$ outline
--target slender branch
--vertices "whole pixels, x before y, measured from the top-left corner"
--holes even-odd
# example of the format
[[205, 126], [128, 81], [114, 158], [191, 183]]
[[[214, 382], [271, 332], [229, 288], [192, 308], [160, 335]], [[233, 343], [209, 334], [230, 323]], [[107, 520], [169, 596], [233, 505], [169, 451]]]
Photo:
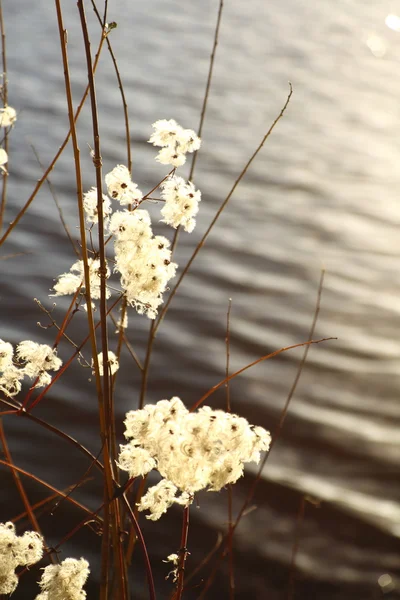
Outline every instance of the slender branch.
[[[83, 0], [78, 0], [77, 4], [80, 18], [85, 50], [90, 91], [91, 109], [94, 144], [94, 155], [93, 159], [96, 175], [98, 223], [98, 240], [100, 267], [99, 271], [100, 279], [100, 300], [101, 344], [103, 360], [103, 387], [102, 394], [99, 399], [100, 421], [103, 446], [105, 479], [104, 484], [104, 496], [107, 506], [113, 495], [113, 482], [116, 456], [113, 457], [113, 448], [116, 448], [115, 431], [111, 425], [112, 413], [112, 391], [110, 370], [107, 366], [108, 362], [107, 304], [107, 291], [106, 287], [107, 269], [105, 250], [105, 238], [102, 191], [102, 164], [96, 92], [92, 63], [90, 42], [84, 5]], [[123, 600], [128, 600], [126, 567], [120, 542], [119, 533], [122, 529], [118, 499], [107, 507], [106, 513], [111, 513], [111, 531], [117, 580], [117, 596]], [[109, 544], [107, 527], [103, 535], [102, 554], [102, 568], [103, 582], [106, 582], [104, 573], [108, 570]], [[101, 593], [101, 600], [106, 598], [108, 585], [103, 585]]]
[[128, 501], [125, 492], [122, 497], [123, 499], [125, 508], [127, 512], [128, 518], [130, 519], [136, 534], [137, 539], [138, 539], [143, 551], [145, 563], [146, 573], [148, 582], [149, 592], [149, 596], [150, 600], [156, 600], [154, 582], [151, 565], [143, 535], [136, 518], [134, 513]]
[[[4, 243], [10, 234], [19, 222], [26, 212], [42, 186], [53, 169], [58, 160], [68, 143], [71, 136], [72, 130], [70, 128], [64, 140], [56, 154], [44, 173], [37, 183], [33, 191], [23, 207], [15, 218], [10, 224], [3, 235], [0, 239], [0, 246]], [[74, 115], [74, 123], [76, 124], [77, 121], [86, 99], [89, 92], [89, 84], [86, 88], [81, 100]], [[94, 72], [96, 70], [100, 56], [101, 51], [104, 41], [104, 35], [102, 35], [100, 41], [94, 63], [93, 68]]]
[[[80, 253], [72, 237], [67, 224], [65, 220], [61, 206], [58, 200], [56, 192], [52, 183], [49, 177], [47, 177], [46, 180], [51, 194], [58, 211], [60, 220], [73, 249], [78, 258], [80, 257]], [[39, 155], [34, 145], [31, 143], [30, 145], [42, 172], [46, 172], [44, 168]]]
[[227, 382], [231, 380], [248, 369], [254, 366], [259, 363], [272, 358], [286, 351], [305, 346], [312, 344], [318, 344], [322, 342], [338, 339], [335, 337], [329, 337], [327, 338], [323, 338], [316, 340], [312, 340], [282, 348], [259, 358], [251, 363], [242, 368], [221, 381], [209, 390], [192, 406], [191, 411], [196, 410], [206, 399]]
[[[203, 98], [203, 102], [200, 116], [200, 120], [197, 133], [200, 138], [201, 138], [205, 117], [213, 73], [214, 64], [219, 35], [219, 31], [221, 22], [224, 1], [220, 0], [218, 13], [215, 31], [212, 51], [210, 56], [210, 60], [205, 92]], [[197, 152], [194, 152], [192, 158], [190, 171], [188, 176], [188, 180], [191, 181], [193, 177], [197, 159]], [[174, 235], [171, 247], [172, 254], [174, 252], [177, 244], [180, 230], [178, 226]]]
[[[2, 58], [2, 98], [4, 106], [7, 106], [8, 100], [8, 91], [7, 68], [6, 41], [5, 24], [4, 25], [3, 13], [2, 0], [0, 0], [0, 28], [1, 36]], [[2, 175], [3, 181], [0, 208], [0, 234], [2, 229], [7, 196], [8, 168], [8, 163], [7, 166], [7, 170], [4, 170]], [[4, 139], [4, 149], [8, 156], [9, 150], [9, 134], [10, 128], [7, 128]]]
[[179, 553], [179, 560], [177, 569], [178, 573], [177, 589], [176, 594], [174, 600], [181, 600], [183, 592], [185, 571], [185, 567], [186, 559], [188, 554], [187, 545], [189, 526], [189, 516], [190, 506], [186, 506], [183, 511], [182, 529], [181, 536], [181, 543]]
[[[120, 90], [123, 108], [125, 128], [125, 135], [127, 155], [127, 168], [131, 173], [132, 167], [131, 148], [130, 121], [129, 123], [128, 107], [125, 94], [122, 80], [115, 55], [112, 48], [109, 38], [107, 33], [106, 38], [106, 44], [112, 60], [118, 82], [118, 86]], [[92, 6], [102, 28], [104, 28], [105, 21], [105, 17], [101, 18], [94, 1], [95, 0], [91, 0]]]
[[[323, 287], [324, 271], [322, 271], [318, 289], [315, 309], [312, 323], [309, 334], [309, 341], [305, 344], [306, 348], [301, 361], [293, 384], [290, 391], [278, 425], [273, 435], [269, 451], [265, 455], [259, 466], [257, 474], [240, 510], [233, 525], [233, 531], [237, 528], [254, 495], [259, 482], [261, 478], [261, 474], [270, 455], [272, 447], [280, 433], [285, 419], [291, 398], [292, 398], [302, 372], [307, 355], [306, 351], [310, 344], [313, 343], [312, 338], [314, 334], [317, 321], [320, 310], [321, 297]], [[225, 535], [225, 547], [220, 556], [215, 562], [213, 572], [208, 579], [201, 595], [198, 600], [204, 598], [207, 591], [216, 575], [219, 566], [227, 552], [229, 538]], [[327, 338], [330, 339], [337, 339], [335, 338]]]
[[302, 496], [300, 503], [297, 517], [296, 521], [295, 532], [295, 536], [293, 545], [292, 550], [291, 561], [289, 571], [289, 579], [287, 596], [287, 600], [293, 600], [294, 594], [295, 575], [296, 569], [296, 560], [299, 548], [301, 531], [305, 513], [305, 508], [306, 500], [304, 496]]
[[158, 329], [168, 309], [170, 304], [180, 285], [190, 268], [193, 262], [200, 250], [203, 246], [211, 231], [231, 198], [237, 187], [247, 172], [250, 166], [260, 151], [271, 134], [276, 125], [283, 116], [290, 101], [293, 91], [291, 83], [289, 81], [289, 87], [290, 89], [286, 101], [279, 114], [275, 119], [260, 143], [240, 173], [229, 193], [221, 205], [211, 223], [207, 229], [192, 255], [182, 272], [177, 282], [171, 292], [166, 303], [163, 308], [158, 318], [152, 334], [155, 336]]
[[[0, 439], [6, 459], [10, 465], [15, 484], [25, 508], [26, 512], [33, 529], [43, 537], [44, 537], [28, 497], [21, 479], [17, 470], [13, 466], [13, 462], [5, 434], [2, 421], [0, 419]], [[52, 555], [51, 558], [52, 562], [55, 563], [54, 557]]]
[[15, 465], [16, 464], [11, 464], [7, 461], [0, 459], [0, 464], [4, 465], [30, 478], [36, 482], [56, 493], [59, 496], [64, 497], [68, 499], [69, 502], [78, 507], [89, 514], [92, 514], [90, 510], [87, 507], [70, 497], [67, 497], [67, 494], [59, 490], [53, 486], [47, 483], [40, 478]]

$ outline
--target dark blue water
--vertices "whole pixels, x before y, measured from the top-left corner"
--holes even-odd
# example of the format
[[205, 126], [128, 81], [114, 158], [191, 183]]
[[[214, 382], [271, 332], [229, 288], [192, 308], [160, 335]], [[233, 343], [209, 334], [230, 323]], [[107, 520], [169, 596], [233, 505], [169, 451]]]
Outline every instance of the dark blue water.
[[[399, 2], [305, 0], [274, 3], [232, 0], [225, 7], [208, 110], [194, 180], [204, 195], [195, 233], [181, 235], [176, 261], [183, 266], [240, 171], [286, 100], [289, 79], [295, 91], [286, 114], [246, 175], [175, 298], [156, 341], [148, 395], [149, 402], [179, 394], [189, 406], [225, 375], [225, 324], [228, 299], [232, 297], [231, 338], [231, 371], [277, 348], [305, 341], [312, 321], [321, 269], [327, 269], [321, 309], [315, 337], [335, 336], [339, 339], [312, 348], [281, 436], [266, 466], [254, 510], [243, 520], [236, 543], [237, 598], [285, 598], [297, 513], [302, 493], [319, 499], [322, 506], [307, 505], [297, 562], [299, 570], [296, 592], [298, 598], [397, 598], [399, 581], [400, 492], [399, 479], [399, 279], [399, 85], [400, 34], [384, 24], [388, 13], [400, 13]], [[216, 1], [131, 3], [122, 0], [109, 6], [109, 20], [119, 24], [110, 36], [124, 83], [131, 121], [134, 180], [146, 191], [165, 175], [165, 169], [153, 161], [154, 149], [147, 143], [154, 120], [173, 117], [185, 127], [197, 128], [218, 9]], [[31, 192], [41, 172], [31, 147], [32, 143], [46, 166], [63, 140], [68, 126], [55, 10], [51, 3], [18, 1], [4, 5], [7, 35], [9, 102], [20, 114], [10, 142], [9, 200], [6, 221], [12, 220]], [[51, 305], [47, 295], [57, 275], [67, 270], [75, 259], [48, 188], [44, 186], [24, 218], [1, 250], [1, 256], [24, 253], [1, 261], [0, 337], [14, 343], [29, 338], [52, 344], [54, 332], [37, 328], [36, 321], [46, 322], [33, 300], [34, 296]], [[233, 410], [270, 429], [275, 428], [302, 355], [295, 350], [246, 372], [231, 384]], [[62, 488], [72, 483], [88, 468], [72, 450], [28, 422], [4, 420], [15, 462]], [[89, 372], [77, 366], [54, 389], [38, 412], [95, 450], [99, 450], [95, 395]], [[121, 101], [111, 61], [104, 49], [97, 78], [104, 170], [126, 161]], [[201, 498], [191, 539], [192, 567], [214, 545], [217, 529], [226, 523], [226, 495]], [[50, 177], [74, 238], [78, 238], [72, 153], [68, 147]], [[64, 3], [74, 101], [78, 102], [86, 84], [82, 42], [75, 3]], [[123, 356], [116, 408], [120, 417], [137, 403], [139, 378], [128, 355]], [[154, 559], [156, 564], [179, 545], [179, 530], [167, 519], [145, 527], [155, 541]], [[89, 111], [85, 109], [78, 124], [85, 189], [95, 184], [87, 143], [93, 146]], [[138, 316], [131, 318], [130, 341], [143, 357], [149, 321]], [[11, 476], [3, 472], [1, 521], [15, 516]], [[98, 487], [90, 483], [77, 497], [96, 507]], [[227, 578], [220, 577], [210, 598], [228, 598]], [[67, 547], [79, 557], [87, 540], [82, 536]], [[64, 533], [46, 523], [46, 532], [56, 543]], [[237, 506], [250, 482], [250, 477], [237, 485]], [[99, 36], [90, 7], [93, 53]], [[200, 575], [193, 588], [188, 597], [197, 597], [202, 589]], [[59, 299], [56, 310], [59, 320], [67, 303]], [[79, 340], [84, 317], [72, 330]], [[393, 584], [382, 588], [383, 574], [389, 574]], [[223, 403], [223, 392], [215, 395], [215, 403]]]

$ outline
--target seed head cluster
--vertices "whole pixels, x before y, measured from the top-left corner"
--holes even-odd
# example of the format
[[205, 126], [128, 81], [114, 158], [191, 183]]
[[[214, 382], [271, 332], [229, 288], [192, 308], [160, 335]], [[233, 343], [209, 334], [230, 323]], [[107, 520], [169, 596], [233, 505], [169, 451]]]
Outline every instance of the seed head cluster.
[[35, 564], [42, 558], [43, 552], [43, 539], [38, 533], [31, 531], [26, 532], [21, 536], [17, 536], [14, 524], [11, 521], [6, 523], [0, 523], [0, 594], [12, 594], [15, 590], [18, 584], [18, 578], [15, 573], [15, 569], [20, 566], [29, 566]]
[[133, 212], [125, 211], [117, 211], [112, 217], [110, 223], [110, 231], [115, 237], [114, 247], [116, 264], [114, 269], [121, 274], [121, 286], [125, 291], [128, 302], [133, 305], [140, 314], [145, 314], [154, 320], [156, 316], [158, 307], [163, 301], [162, 295], [167, 288], [168, 281], [175, 275], [178, 264], [171, 262], [170, 242], [164, 236], [154, 236], [152, 230], [150, 216], [146, 210], [139, 209]]
[[[163, 293], [168, 290], [168, 283], [175, 276], [178, 265], [171, 260], [170, 242], [167, 238], [153, 234], [150, 215], [145, 209], [139, 208], [146, 198], [131, 178], [131, 174], [125, 165], [117, 165], [113, 170], [106, 174], [105, 179], [108, 195], [102, 195], [104, 224], [108, 233], [114, 240], [114, 271], [120, 275], [120, 284], [130, 306], [134, 306], [139, 314], [146, 314], [149, 318], [154, 319], [163, 300]], [[175, 170], [159, 185], [162, 205], [161, 213], [164, 222], [175, 228], [181, 226], [188, 232], [193, 231], [201, 193], [191, 182], [187, 182], [181, 177], [176, 177]], [[176, 168], [185, 162], [186, 153], [196, 151], [200, 146], [200, 140], [193, 130], [183, 128], [172, 120], [160, 120], [153, 124], [154, 131], [149, 142], [162, 147], [156, 159], [163, 164], [171, 164]], [[85, 287], [83, 261], [74, 262], [69, 272], [61, 274], [54, 286], [54, 296], [75, 294], [80, 287], [84, 293]], [[87, 224], [91, 227], [98, 222], [98, 191], [93, 186], [84, 196], [83, 201]], [[100, 260], [90, 257], [89, 261], [91, 299], [100, 299]], [[113, 212], [111, 199], [118, 201], [122, 209]], [[107, 299], [111, 294], [110, 287], [107, 287]], [[108, 269], [106, 277], [111, 276]]]
[[171, 165], [176, 168], [182, 166], [186, 161], [186, 154], [191, 153], [199, 149], [201, 144], [201, 140], [193, 130], [188, 129], [184, 129], [173, 119], [167, 120], [164, 119], [156, 121], [153, 125], [154, 131], [148, 142], [161, 148], [155, 160], [165, 165]]
[[270, 443], [270, 434], [261, 427], [250, 425], [247, 420], [237, 415], [203, 406], [196, 412], [190, 413], [178, 397], [174, 397], [170, 400], [163, 400], [154, 405], [148, 405], [140, 410], [127, 412], [125, 423], [126, 428], [125, 436], [130, 442], [121, 446], [118, 462], [119, 467], [133, 477], [144, 475], [155, 468], [164, 479], [144, 496], [139, 506], [139, 510], [150, 510], [150, 519], [157, 520], [174, 501], [185, 505], [192, 501], [194, 493], [202, 489], [210, 491], [218, 491], [228, 484], [233, 484], [243, 475], [244, 463], [260, 461], [260, 452], [268, 450]]
[[13, 347], [10, 343], [0, 340], [0, 390], [11, 398], [20, 392], [22, 386], [22, 382], [25, 376], [36, 381], [35, 387], [43, 387], [49, 384], [52, 378], [49, 371], [58, 371], [62, 364], [62, 360], [58, 358], [56, 350], [45, 344], [39, 344], [29, 340], [22, 341], [17, 347], [15, 353]]
[[58, 565], [50, 565], [44, 568], [42, 576], [39, 582], [42, 592], [36, 596], [35, 600], [84, 600], [86, 597], [86, 593], [83, 588], [89, 574], [89, 563], [83, 558], [79, 559], [67, 558]]
[[165, 203], [161, 210], [161, 214], [165, 223], [175, 228], [182, 225], [186, 232], [192, 232], [196, 223], [194, 218], [200, 209], [198, 205], [201, 199], [201, 192], [195, 188], [192, 182], [187, 182], [181, 177], [172, 174], [162, 185], [161, 197], [164, 199]]

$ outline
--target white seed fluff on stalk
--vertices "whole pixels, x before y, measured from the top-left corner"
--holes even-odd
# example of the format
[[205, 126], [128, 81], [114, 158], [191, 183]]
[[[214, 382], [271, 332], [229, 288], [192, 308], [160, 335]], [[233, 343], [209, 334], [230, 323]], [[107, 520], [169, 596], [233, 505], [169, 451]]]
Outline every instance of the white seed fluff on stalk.
[[186, 232], [192, 232], [195, 226], [195, 217], [199, 209], [198, 205], [201, 199], [201, 192], [195, 188], [192, 182], [187, 182], [181, 177], [173, 175], [164, 182], [161, 187], [161, 197], [165, 202], [161, 212], [164, 222], [175, 228], [182, 225]]
[[[88, 223], [98, 223], [98, 212], [97, 205], [98, 201], [97, 188], [93, 186], [89, 191], [84, 194], [83, 199], [84, 208], [86, 216]], [[103, 216], [106, 221], [109, 218], [112, 212], [111, 203], [110, 199], [106, 195], [102, 194], [103, 202]]]
[[[108, 365], [111, 375], [115, 374], [118, 370], [119, 368], [119, 364], [118, 359], [114, 352], [110, 351], [108, 351]], [[99, 353], [98, 355], [98, 359], [100, 376], [104, 376], [103, 359], [103, 353]], [[94, 365], [93, 359], [92, 360], [92, 369]], [[93, 376], [95, 373], [95, 371], [93, 371]]]
[[15, 574], [15, 569], [19, 566], [29, 566], [35, 564], [42, 558], [43, 552], [43, 538], [37, 533], [32, 531], [26, 532], [21, 536], [16, 536], [15, 526], [10, 521], [4, 524], [0, 523], [0, 594], [12, 594], [18, 584], [18, 578]]
[[115, 270], [121, 274], [121, 286], [125, 291], [128, 303], [134, 305], [138, 313], [145, 314], [150, 318], [156, 318], [158, 306], [163, 302], [162, 294], [166, 291], [168, 282], [176, 273], [177, 265], [171, 262], [171, 253], [168, 240], [161, 236], [153, 236], [149, 213], [144, 210], [137, 210], [132, 212], [126, 211], [114, 213], [110, 221], [109, 230], [115, 237], [114, 247], [116, 264]]
[[201, 140], [193, 130], [183, 128], [173, 119], [168, 120], [162, 119], [153, 123], [153, 127], [154, 131], [149, 140], [149, 143], [162, 148], [155, 159], [162, 164], [170, 164], [175, 167], [182, 166], [186, 160], [186, 153], [195, 151], [199, 149], [201, 144]]
[[12, 365], [12, 361], [14, 352], [12, 344], [0, 339], [0, 371], [6, 369]]
[[17, 114], [15, 109], [10, 106], [4, 106], [6, 107], [0, 109], [0, 127], [8, 127], [12, 126], [15, 122], [17, 118]]
[[[69, 272], [60, 275], [57, 282], [53, 287], [55, 292], [52, 296], [70, 295], [75, 293], [82, 284], [82, 289], [85, 289], [84, 280], [84, 265], [82, 260], [79, 260], [72, 265]], [[90, 291], [92, 299], [100, 299], [100, 285], [101, 281], [100, 276], [100, 259], [88, 259], [90, 278]], [[107, 265], [106, 279], [110, 277], [110, 271]], [[106, 288], [106, 296], [108, 299], [111, 295], [111, 292]]]
[[[190, 413], [179, 398], [175, 397], [170, 400], [163, 400], [154, 405], [148, 405], [142, 409], [127, 413], [125, 423], [126, 428], [125, 437], [130, 440], [128, 444], [122, 445], [119, 460], [119, 467], [134, 476], [139, 474], [137, 458], [140, 449], [144, 450], [148, 467], [153, 459], [156, 463], [156, 468], [164, 479], [154, 488], [150, 488], [140, 505], [139, 510], [149, 509], [152, 514], [148, 517], [155, 521], [173, 502], [190, 503], [194, 493], [202, 489], [218, 491], [228, 484], [234, 483], [243, 475], [244, 463], [260, 461], [260, 452], [268, 450], [271, 438], [269, 432], [262, 428], [249, 425], [246, 419], [230, 413], [204, 406], [194, 413]], [[176, 497], [177, 490], [185, 497]]]
[[18, 359], [23, 365], [25, 374], [32, 378], [38, 376], [41, 372], [50, 370], [57, 371], [59, 370], [62, 364], [61, 359], [57, 357], [57, 351], [46, 344], [39, 344], [29, 340], [19, 343], [16, 350], [16, 355]]
[[7, 397], [14, 397], [21, 391], [22, 385], [21, 381], [23, 380], [25, 375], [23, 369], [19, 369], [13, 365], [9, 365], [0, 375], [0, 391], [4, 393]]
[[0, 339], [0, 390], [11, 398], [21, 392], [22, 382], [25, 376], [37, 380], [34, 387], [43, 387], [49, 384], [52, 378], [48, 371], [58, 371], [63, 363], [57, 356], [56, 350], [45, 344], [38, 344], [30, 340], [26, 340], [18, 344], [14, 358], [12, 345]]
[[8, 155], [6, 151], [2, 148], [0, 148], [0, 169], [5, 173], [7, 173], [7, 169], [3, 166], [8, 162]]
[[176, 503], [187, 506], [191, 503], [192, 499], [188, 493], [183, 493], [177, 497], [178, 489], [172, 482], [165, 479], [162, 479], [159, 483], [149, 488], [146, 494], [142, 498], [140, 502], [137, 506], [139, 511], [149, 510], [151, 515], [146, 515], [146, 518], [154, 521], [159, 519], [168, 509], [172, 504]]
[[83, 557], [79, 560], [71, 558], [67, 558], [58, 565], [50, 565], [44, 568], [42, 576], [39, 584], [42, 590], [35, 600], [84, 600], [86, 597], [86, 593], [83, 588], [89, 574], [89, 564]]
[[126, 166], [122, 165], [117, 165], [114, 169], [105, 176], [105, 181], [109, 195], [114, 199], [118, 200], [122, 206], [133, 205], [135, 208], [139, 204], [143, 197], [143, 195], [136, 183], [132, 182], [130, 173]]

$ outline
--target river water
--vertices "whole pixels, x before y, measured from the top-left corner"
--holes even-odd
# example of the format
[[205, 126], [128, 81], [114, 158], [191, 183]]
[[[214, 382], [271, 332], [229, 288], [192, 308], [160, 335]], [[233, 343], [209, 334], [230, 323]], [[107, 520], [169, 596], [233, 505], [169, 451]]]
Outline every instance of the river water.
[[[294, 92], [286, 113], [231, 200], [173, 302], [156, 341], [148, 393], [149, 402], [179, 394], [189, 406], [224, 376], [226, 310], [231, 297], [231, 371], [273, 350], [307, 340], [313, 316], [321, 270], [326, 270], [320, 314], [314, 338], [333, 336], [339, 339], [312, 347], [281, 436], [269, 458], [253, 509], [244, 519], [235, 543], [237, 598], [285, 598], [299, 503], [304, 493], [320, 501], [319, 507], [307, 502], [297, 557], [296, 598], [348, 599], [399, 598], [400, 538], [399, 433], [399, 283], [400, 85], [398, 76], [400, 51], [400, 1], [356, 0], [284, 0], [278, 3], [231, 0], [225, 4], [211, 92], [194, 181], [204, 194], [194, 234], [181, 234], [176, 259], [183, 266], [237, 176], [286, 100], [291, 80]], [[173, 117], [184, 126], [197, 129], [218, 8], [216, 0], [186, 2], [155, 0], [139, 3], [124, 0], [110, 2], [108, 19], [119, 24], [110, 37], [124, 83], [131, 119], [134, 180], [146, 191], [165, 175], [165, 169], [154, 162], [154, 149], [147, 142], [154, 120]], [[10, 142], [9, 193], [6, 223], [12, 220], [31, 192], [41, 172], [31, 145], [47, 166], [67, 132], [67, 117], [55, 9], [47, 0], [4, 2], [8, 56], [9, 102], [20, 114]], [[44, 186], [26, 215], [1, 250], [2, 277], [0, 292], [0, 337], [14, 343], [27, 338], [52, 344], [54, 332], [36, 327], [47, 320], [33, 301], [34, 296], [50, 306], [49, 291], [56, 276], [69, 268], [75, 257], [63, 230], [50, 191]], [[232, 410], [274, 431], [302, 356], [299, 350], [288, 352], [241, 375], [231, 384]], [[26, 421], [4, 420], [14, 461], [61, 488], [70, 485], [88, 468], [71, 449]], [[96, 403], [89, 372], [77, 367], [57, 385], [36, 413], [68, 431], [96, 452], [100, 449], [96, 431]], [[97, 77], [104, 171], [126, 160], [121, 102], [111, 60], [104, 50]], [[190, 548], [192, 568], [209, 551], [226, 520], [226, 493], [216, 499], [204, 493], [195, 512]], [[74, 237], [78, 237], [72, 153], [68, 147], [51, 175], [57, 197]], [[86, 83], [82, 43], [75, 3], [64, 3], [74, 100], [78, 101]], [[128, 355], [123, 358], [117, 397], [119, 418], [137, 403], [139, 378]], [[179, 548], [179, 530], [161, 521], [145, 528], [156, 544], [154, 563]], [[95, 183], [87, 144], [93, 145], [89, 110], [84, 109], [79, 124], [85, 190]], [[17, 499], [10, 476], [3, 474], [1, 521], [15, 516]], [[137, 353], [143, 357], [148, 320], [133, 316], [129, 337]], [[227, 578], [220, 577], [207, 598], [228, 598]], [[76, 496], [95, 508], [97, 487], [90, 483]], [[46, 532], [55, 544], [66, 532], [46, 522]], [[237, 485], [235, 505], [240, 506], [251, 477]], [[67, 548], [79, 558], [85, 540], [75, 538]], [[202, 590], [200, 574], [186, 597], [197, 598]], [[98, 33], [92, 11], [88, 8], [95, 51]], [[213, 396], [214, 407], [223, 405], [224, 392]], [[59, 320], [67, 303], [60, 300], [55, 313]], [[83, 318], [70, 333], [80, 339]], [[26, 484], [35, 498], [38, 486]]]

